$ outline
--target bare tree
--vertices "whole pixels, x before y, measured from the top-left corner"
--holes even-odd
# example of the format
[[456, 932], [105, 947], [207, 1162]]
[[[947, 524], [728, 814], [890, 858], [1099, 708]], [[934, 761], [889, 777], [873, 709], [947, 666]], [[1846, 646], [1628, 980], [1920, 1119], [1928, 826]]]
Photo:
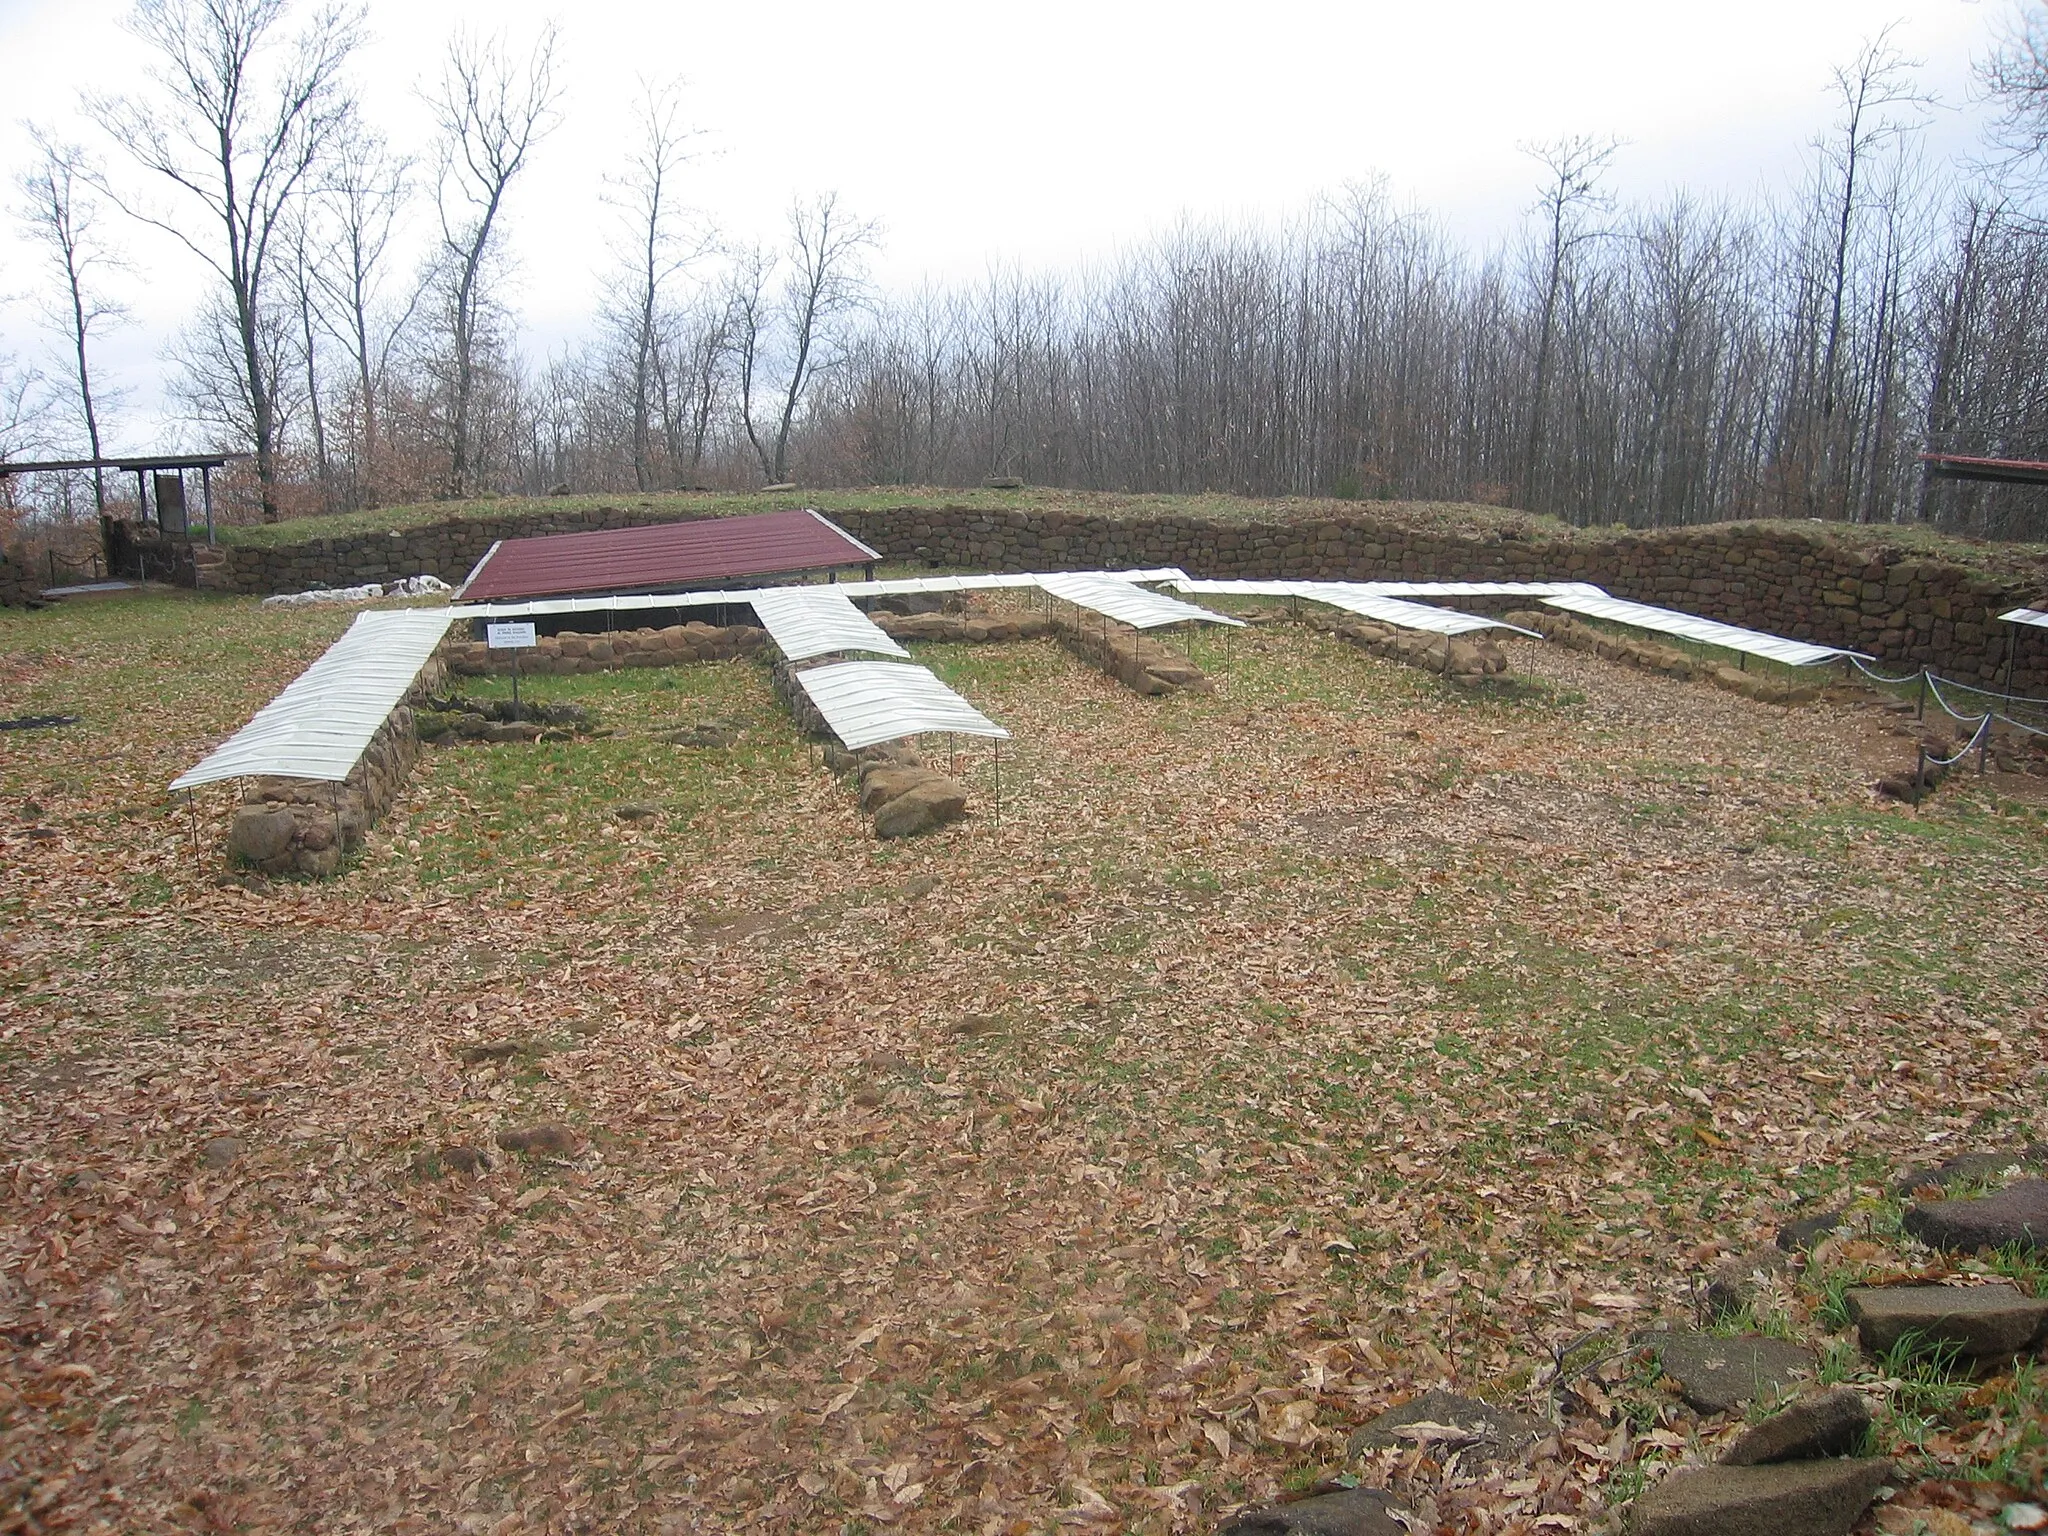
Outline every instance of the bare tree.
[[[24, 458], [42, 447], [50, 402], [44, 382], [34, 368], [18, 364], [12, 355], [0, 351], [0, 461]], [[0, 476], [0, 511], [9, 515], [0, 522], [0, 532], [10, 531], [14, 516], [20, 511], [18, 476]]]
[[1850, 255], [1857, 219], [1871, 196], [1867, 186], [1872, 156], [1923, 123], [1927, 96], [1916, 88], [1911, 77], [1919, 62], [1907, 59], [1889, 44], [1890, 26], [1863, 48], [1852, 64], [1835, 71], [1833, 86], [1840, 107], [1834, 136], [1820, 144], [1825, 163], [1837, 177], [1832, 223], [1828, 289], [1829, 313], [1821, 359], [1822, 421], [1832, 419], [1839, 395], [1838, 359], [1843, 339], [1844, 308], [1849, 290]]
[[1604, 232], [1590, 221], [1609, 206], [1597, 183], [1621, 146], [1615, 139], [1577, 136], [1526, 148], [1547, 173], [1536, 207], [1544, 231], [1539, 282], [1541, 290], [1522, 479], [1522, 505], [1537, 506], [1539, 468], [1542, 456], [1559, 303], [1569, 280], [1572, 261], [1580, 248]]
[[394, 345], [418, 307], [424, 288], [416, 285], [401, 305], [387, 306], [384, 295], [388, 252], [394, 229], [408, 199], [410, 161], [392, 156], [381, 138], [353, 115], [338, 138], [316, 195], [331, 236], [310, 274], [320, 294], [319, 315], [323, 326], [347, 350], [358, 398], [359, 445], [357, 498], [366, 506], [378, 505], [381, 396]]
[[498, 251], [499, 220], [510, 184], [528, 162], [531, 152], [557, 122], [554, 65], [556, 35], [552, 27], [544, 29], [523, 65], [510, 60], [501, 41], [482, 42], [464, 33], [451, 43], [440, 86], [432, 102], [439, 121], [436, 197], [441, 233], [443, 317], [451, 397], [449, 414], [450, 494], [463, 495], [470, 489], [476, 467], [473, 415], [477, 402], [480, 354], [491, 306], [484, 284]]
[[2048, 169], [2048, 5], [2039, 0], [2016, 0], [2000, 28], [1992, 51], [1976, 64], [1977, 83], [1998, 112], [1992, 130], [1993, 148], [2000, 152], [1999, 167], [2037, 186]]
[[211, 267], [225, 286], [240, 345], [235, 364], [247, 403], [264, 519], [278, 518], [276, 406], [262, 356], [268, 265], [293, 203], [348, 111], [341, 73], [361, 34], [361, 9], [351, 5], [324, 5], [288, 40], [282, 34], [296, 7], [295, 0], [140, 0], [126, 25], [155, 53], [156, 100], [99, 96], [88, 100], [88, 113], [146, 170], [171, 183], [213, 228], [202, 236], [181, 219], [133, 201], [121, 201], [126, 210], [177, 238]]
[[[21, 213], [33, 238], [44, 247], [62, 283], [61, 299], [44, 306], [51, 327], [65, 337], [71, 380], [93, 459], [103, 456], [100, 415], [89, 355], [94, 328], [124, 317], [124, 309], [95, 292], [94, 271], [123, 265], [118, 256], [97, 231], [98, 211], [87, 192], [91, 181], [82, 147], [55, 141], [40, 129], [30, 130], [41, 157], [39, 164], [20, 179], [28, 200]], [[104, 514], [106, 502], [104, 471], [96, 466], [93, 471], [95, 510]]]
[[636, 489], [649, 490], [654, 485], [653, 434], [660, 411], [661, 356], [666, 286], [709, 246], [708, 236], [687, 229], [688, 215], [679, 197], [678, 182], [691, 133], [681, 122], [680, 84], [673, 81], [658, 86], [644, 82], [635, 110], [636, 141], [629, 154], [626, 175], [608, 182], [607, 199], [625, 216], [627, 239], [621, 263], [629, 281], [605, 311], [606, 322], [618, 337], [629, 377], [632, 465]]
[[308, 228], [312, 208], [301, 205], [289, 236], [291, 262], [287, 273], [296, 321], [296, 337], [304, 384], [316, 484], [322, 512], [333, 511], [333, 483], [319, 376], [319, 332], [324, 329], [318, 317], [318, 291], [314, 275], [315, 259], [309, 245], [320, 237]]
[[[756, 251], [743, 260], [733, 295], [740, 368], [740, 405], [743, 429], [767, 479], [774, 484], [787, 479], [789, 442], [798, 411], [817, 376], [838, 362], [846, 322], [868, 298], [864, 259], [878, 237], [877, 225], [851, 217], [839, 207], [836, 194], [828, 193], [792, 208], [787, 251], [779, 259]], [[755, 420], [755, 392], [766, 383], [770, 347], [777, 348], [780, 382], [771, 386], [775, 412], [772, 423]], [[779, 294], [769, 296], [770, 279], [780, 269], [782, 280]]]

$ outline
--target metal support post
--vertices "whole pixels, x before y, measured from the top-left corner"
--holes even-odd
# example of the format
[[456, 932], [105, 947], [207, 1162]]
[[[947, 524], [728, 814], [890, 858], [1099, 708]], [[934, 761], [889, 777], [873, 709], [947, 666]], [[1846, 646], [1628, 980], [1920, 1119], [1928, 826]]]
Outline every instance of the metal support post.
[[1928, 669], [1924, 666], [1920, 669], [1918, 698], [1916, 706], [1916, 720], [1924, 720], [1929, 687]]

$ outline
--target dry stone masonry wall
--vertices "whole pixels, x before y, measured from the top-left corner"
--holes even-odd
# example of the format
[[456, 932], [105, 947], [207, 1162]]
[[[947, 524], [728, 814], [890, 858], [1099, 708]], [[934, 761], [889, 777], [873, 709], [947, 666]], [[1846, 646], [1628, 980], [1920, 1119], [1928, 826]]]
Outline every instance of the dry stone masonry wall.
[[[699, 622], [656, 629], [642, 629], [593, 634], [568, 633], [540, 638], [535, 647], [517, 652], [521, 675], [575, 675], [625, 668], [668, 666], [755, 654], [768, 644], [768, 633], [759, 627], [740, 625], [720, 627]], [[455, 640], [443, 647], [450, 671], [459, 676], [506, 675], [512, 670], [514, 652], [491, 650], [483, 640]]]
[[[295, 874], [321, 878], [333, 876], [395, 799], [416, 765], [421, 748], [410, 701], [396, 708], [373, 737], [346, 782], [334, 783], [291, 778], [261, 778], [250, 781], [228, 834], [229, 860], [272, 876]], [[429, 663], [415, 689], [415, 698], [443, 686], [446, 673], [438, 660]]]
[[1438, 675], [1460, 687], [1477, 688], [1489, 677], [1504, 675], [1509, 669], [1508, 657], [1494, 636], [1485, 631], [1454, 637], [1397, 628], [1362, 619], [1329, 620], [1310, 619], [1311, 626], [1331, 632], [1351, 644], [1384, 658], [1407, 664]]
[[1042, 616], [1023, 613], [989, 614], [935, 612], [912, 615], [873, 612], [868, 616], [885, 633], [895, 640], [946, 643], [985, 643], [1040, 639], [1052, 633], [1052, 623]]
[[1142, 696], [1159, 696], [1182, 691], [1211, 692], [1214, 688], [1200, 668], [1187, 657], [1126, 626], [1083, 611], [1078, 618], [1062, 616], [1051, 621], [1051, 631], [1059, 645]]
[[[2043, 597], [2048, 580], [2003, 579], [1884, 544], [1880, 533], [1862, 550], [1796, 524], [1746, 523], [1559, 539], [1417, 529], [1361, 514], [1300, 520], [1240, 521], [1185, 516], [1121, 518], [1095, 513], [901, 507], [832, 513], [834, 519], [889, 559], [1001, 571], [1175, 566], [1210, 577], [1342, 579], [1585, 580], [1621, 596], [1789, 636], [1861, 650], [1902, 671], [1923, 663], [1948, 676], [1979, 682], [2002, 676], [2010, 627], [1996, 622], [1996, 614]], [[497, 538], [673, 521], [661, 509], [620, 507], [447, 522], [405, 531], [320, 539], [283, 547], [228, 546], [225, 559], [200, 571], [201, 585], [255, 595], [396, 579], [422, 571], [459, 582]], [[2048, 692], [2048, 645], [2022, 645], [2014, 680], [2023, 691]]]
[[1819, 699], [1824, 689], [1818, 681], [1792, 682], [1760, 672], [1752, 674], [1735, 667], [1706, 660], [1657, 642], [1603, 631], [1550, 610], [1521, 610], [1508, 615], [1509, 621], [1544, 635], [1550, 641], [1612, 661], [1682, 680], [1701, 680], [1756, 701], [1781, 704], [1803, 704]]

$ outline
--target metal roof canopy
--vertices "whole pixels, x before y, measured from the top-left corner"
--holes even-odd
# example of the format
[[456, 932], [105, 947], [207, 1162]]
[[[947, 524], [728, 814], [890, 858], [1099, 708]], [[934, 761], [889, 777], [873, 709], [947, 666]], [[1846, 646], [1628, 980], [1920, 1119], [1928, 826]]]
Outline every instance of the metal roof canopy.
[[1243, 621], [1138, 587], [1128, 580], [1092, 573], [1059, 573], [1039, 576], [1037, 584], [1053, 596], [1090, 609], [1140, 631], [1188, 621], [1243, 628]]
[[738, 577], [773, 576], [874, 564], [881, 555], [809, 508], [745, 516], [704, 518], [623, 528], [500, 540], [492, 545], [462, 585], [456, 600], [536, 598], [629, 591], [643, 595]]
[[1936, 478], [2018, 484], [2048, 484], [2048, 462], [2007, 459], [1993, 457], [1937, 453], [1921, 453], [1919, 458], [1927, 474]]
[[897, 595], [988, 590], [1042, 588], [1047, 580], [1056, 577], [1079, 575], [1111, 579], [1129, 583], [1169, 583], [1186, 581], [1185, 573], [1177, 567], [1093, 572], [1021, 573], [929, 576], [836, 584], [849, 596], [857, 598]]
[[837, 652], [860, 651], [908, 658], [910, 652], [890, 637], [833, 586], [800, 586], [761, 590], [750, 595], [751, 606], [787, 660], [796, 661]]
[[345, 781], [371, 740], [414, 683], [456, 615], [445, 608], [373, 611], [359, 614], [343, 636], [234, 736], [169, 786], [174, 790], [240, 777], [273, 776], [325, 781]]
[[1313, 595], [1311, 589], [1332, 586], [1383, 597], [1466, 597], [1511, 596], [1545, 597], [1579, 594], [1604, 595], [1604, 589], [1585, 582], [1437, 582], [1375, 581], [1335, 583], [1296, 579], [1181, 579], [1170, 583], [1182, 591], [1200, 594], [1291, 597]]
[[1497, 619], [1384, 596], [1363, 587], [1332, 583], [1302, 583], [1301, 596], [1397, 627], [1452, 636], [1485, 629], [1499, 628], [1541, 639], [1541, 634]]
[[924, 667], [892, 662], [847, 662], [801, 671], [795, 677], [847, 751], [928, 732], [948, 732], [1007, 740], [1010, 733], [983, 715]]
[[85, 469], [113, 469], [123, 472], [172, 471], [190, 469], [216, 469], [251, 455], [244, 453], [220, 453], [203, 455], [170, 455], [115, 458], [90, 458], [65, 460], [0, 462], [0, 479], [18, 473], [47, 472]]
[[2036, 627], [2048, 628], [2048, 613], [2026, 608], [2020, 608], [2005, 613], [1998, 616], [2001, 621]]
[[1576, 594], [1541, 599], [1548, 606], [1656, 632], [1669, 633], [1698, 642], [1763, 657], [1793, 666], [1808, 666], [1845, 656], [1861, 656], [1865, 653], [1783, 638], [1674, 611], [1606, 596]]

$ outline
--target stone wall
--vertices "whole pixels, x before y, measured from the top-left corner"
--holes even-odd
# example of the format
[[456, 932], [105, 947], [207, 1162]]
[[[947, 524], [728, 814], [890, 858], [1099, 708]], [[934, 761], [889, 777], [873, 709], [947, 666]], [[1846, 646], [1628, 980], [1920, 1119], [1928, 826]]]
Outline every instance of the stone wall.
[[1060, 646], [1142, 696], [1159, 696], [1182, 691], [1213, 692], [1213, 684], [1189, 658], [1155, 641], [1128, 626], [1084, 613], [1078, 618], [1060, 616], [1051, 621], [1051, 633]]
[[[321, 879], [335, 874], [393, 802], [415, 767], [421, 750], [410, 702], [398, 705], [375, 734], [346, 781], [340, 784], [289, 778], [259, 778], [249, 783], [228, 835], [229, 860], [268, 875], [299, 874]], [[417, 698], [444, 686], [446, 673], [439, 660], [429, 662], [411, 696]]]
[[[901, 507], [831, 515], [889, 559], [994, 571], [1178, 566], [1202, 576], [1358, 579], [1585, 580], [1619, 595], [1807, 640], [1859, 649], [1902, 671], [1924, 662], [1948, 676], [1980, 682], [2002, 675], [2011, 626], [1995, 623], [1995, 614], [2048, 595], [2048, 569], [2035, 582], [1995, 578], [1954, 563], [1910, 555], [1873, 531], [1869, 547], [1859, 549], [1798, 524], [1745, 523], [1558, 539], [1415, 529], [1371, 515], [1250, 522], [1182, 516], [1127, 518], [1081, 513]], [[423, 571], [459, 583], [494, 539], [673, 520], [658, 509], [610, 508], [449, 522], [407, 531], [313, 540], [282, 548], [229, 547], [227, 559], [201, 572], [202, 584], [236, 592], [267, 593], [395, 579]], [[2048, 644], [2022, 643], [2015, 681], [2025, 691], [2048, 692]]]
[[[742, 625], [722, 627], [693, 623], [657, 629], [641, 629], [591, 634], [571, 633], [540, 637], [537, 646], [517, 652], [521, 675], [573, 675], [624, 668], [665, 666], [754, 654], [769, 643], [766, 630]], [[510, 675], [513, 652], [490, 650], [484, 641], [452, 640], [442, 648], [450, 671], [459, 676]]]
[[1309, 623], [1379, 657], [1425, 670], [1463, 688], [1477, 689], [1490, 677], [1505, 675], [1509, 670], [1508, 659], [1493, 632], [1476, 631], [1457, 637], [1399, 628], [1360, 618], [1325, 619], [1317, 617]]
[[[1698, 680], [1757, 701], [1790, 705], [1817, 701], [1824, 692], [1821, 681], [1797, 681], [1761, 670], [1755, 673], [1695, 656], [1672, 646], [1630, 634], [1608, 632], [1575, 620], [1556, 610], [1518, 610], [1507, 615], [1509, 621], [1542, 634], [1547, 640], [1621, 664], [1686, 681]], [[1808, 679], [1825, 677], [1825, 672], [1808, 672]]]
[[925, 613], [907, 616], [873, 611], [869, 617], [886, 634], [899, 641], [921, 641], [941, 643], [982, 643], [1040, 639], [1052, 633], [1052, 622], [1042, 616], [1019, 611], [1008, 613]]
[[30, 551], [23, 547], [11, 551], [0, 548], [0, 607], [35, 607], [41, 605], [40, 594], [46, 584], [43, 578], [44, 573], [37, 570]]

